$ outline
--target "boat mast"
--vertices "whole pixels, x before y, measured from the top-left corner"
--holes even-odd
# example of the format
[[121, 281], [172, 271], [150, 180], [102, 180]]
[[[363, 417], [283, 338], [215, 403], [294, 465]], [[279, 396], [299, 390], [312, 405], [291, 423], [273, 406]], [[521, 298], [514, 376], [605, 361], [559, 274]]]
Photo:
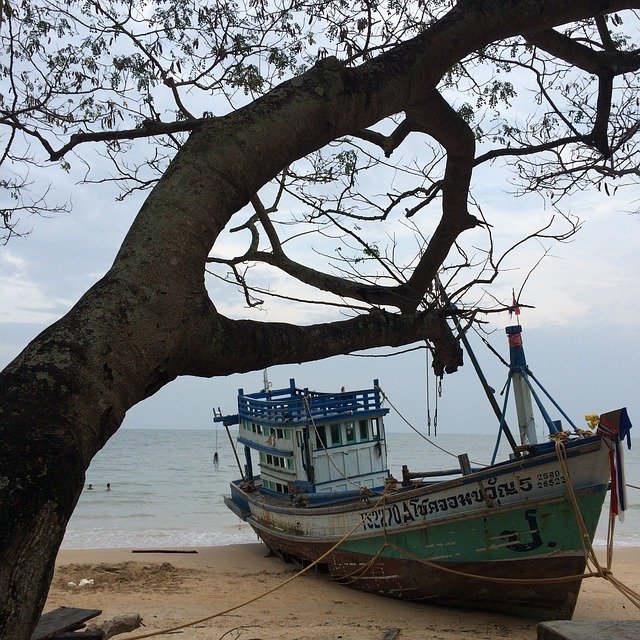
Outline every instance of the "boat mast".
[[499, 422], [499, 428], [505, 435], [514, 453], [518, 456], [518, 448], [516, 442], [512, 433], [506, 422], [506, 417], [500, 408], [495, 397], [495, 391], [489, 384], [470, 344], [456, 313], [458, 310], [457, 306], [452, 302], [438, 277], [437, 281], [440, 293], [447, 306], [453, 311], [452, 319], [480, 382], [482, 387]]
[[537, 444], [537, 439], [533, 408], [532, 396], [528, 379], [528, 369], [522, 341], [522, 325], [514, 325], [505, 328], [508, 337], [510, 352], [510, 374], [513, 384], [517, 417], [522, 445]]

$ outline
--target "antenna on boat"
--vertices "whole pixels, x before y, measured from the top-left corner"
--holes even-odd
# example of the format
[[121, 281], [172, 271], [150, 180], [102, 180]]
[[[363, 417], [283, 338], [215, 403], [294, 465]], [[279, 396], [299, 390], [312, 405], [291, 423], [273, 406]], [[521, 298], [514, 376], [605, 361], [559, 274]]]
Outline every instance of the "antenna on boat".
[[219, 431], [218, 426], [215, 419], [217, 417], [222, 417], [222, 412], [219, 406], [216, 414], [216, 408], [213, 408], [214, 420], [215, 445], [213, 460], [213, 464], [215, 469], [217, 470], [219, 466], [218, 441], [218, 435]]
[[268, 371], [266, 367], [263, 371], [263, 390], [266, 394], [270, 391], [272, 384], [268, 379]]

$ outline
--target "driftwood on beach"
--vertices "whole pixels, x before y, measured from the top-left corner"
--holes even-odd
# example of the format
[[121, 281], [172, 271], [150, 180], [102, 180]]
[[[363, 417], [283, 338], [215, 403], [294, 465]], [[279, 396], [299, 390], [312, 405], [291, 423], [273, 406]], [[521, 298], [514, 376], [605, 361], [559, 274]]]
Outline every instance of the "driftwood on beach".
[[133, 549], [130, 553], [154, 553], [177, 554], [196, 554], [199, 552], [196, 550], [168, 549]]
[[98, 624], [91, 624], [87, 626], [87, 631], [90, 632], [94, 631], [101, 632], [103, 640], [107, 640], [115, 635], [132, 631], [140, 627], [142, 623], [142, 617], [138, 614], [128, 614], [115, 617]]
[[85, 609], [70, 607], [60, 607], [52, 611], [42, 615], [32, 635], [31, 640], [50, 640], [65, 632], [81, 629], [86, 621], [100, 615], [103, 611], [94, 609]]
[[132, 631], [140, 627], [143, 620], [139, 614], [128, 614], [115, 617], [97, 624], [83, 625], [86, 621], [96, 617], [101, 614], [102, 610], [67, 607], [60, 607], [50, 612], [42, 615], [38, 624], [30, 640], [107, 640], [115, 635]]

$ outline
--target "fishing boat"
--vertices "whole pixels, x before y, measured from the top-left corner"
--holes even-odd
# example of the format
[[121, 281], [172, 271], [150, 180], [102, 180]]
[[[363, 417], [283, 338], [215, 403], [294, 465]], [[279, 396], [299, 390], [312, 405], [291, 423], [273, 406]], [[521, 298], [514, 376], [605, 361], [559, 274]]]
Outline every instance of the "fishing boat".
[[[433, 604], [500, 612], [538, 619], [571, 619], [586, 567], [588, 547], [593, 539], [611, 476], [616, 492], [611, 508], [625, 508], [621, 440], [630, 436], [626, 408], [600, 415], [595, 432], [578, 429], [535, 379], [526, 363], [519, 325], [509, 327], [510, 363], [504, 406], [513, 387], [521, 442], [516, 444], [501, 413], [499, 433], [507, 434], [513, 448], [508, 460], [473, 468], [466, 453], [458, 456], [459, 468], [411, 472], [405, 465], [397, 479], [388, 470], [384, 421], [389, 409], [377, 380], [366, 390], [320, 393], [297, 387], [293, 378], [286, 388], [247, 393], [239, 389], [237, 414], [223, 416], [218, 410], [215, 419], [227, 426], [238, 425], [237, 443], [245, 458], [235, 451], [242, 477], [232, 483], [226, 505], [252, 528], [271, 551], [284, 560], [306, 565], [314, 563], [317, 570], [350, 587], [381, 595]], [[533, 406], [538, 407], [552, 439], [537, 443]], [[565, 431], [560, 420], [553, 421], [540, 400], [545, 395], [573, 428]]]

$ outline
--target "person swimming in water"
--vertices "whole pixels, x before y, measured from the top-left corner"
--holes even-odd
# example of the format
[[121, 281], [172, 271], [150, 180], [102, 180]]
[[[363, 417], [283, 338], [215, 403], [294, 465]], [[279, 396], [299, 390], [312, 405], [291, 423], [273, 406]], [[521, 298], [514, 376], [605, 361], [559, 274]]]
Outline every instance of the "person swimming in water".
[[217, 450], [214, 454], [213, 461], [214, 467], [217, 469], [219, 465], [219, 458]]

